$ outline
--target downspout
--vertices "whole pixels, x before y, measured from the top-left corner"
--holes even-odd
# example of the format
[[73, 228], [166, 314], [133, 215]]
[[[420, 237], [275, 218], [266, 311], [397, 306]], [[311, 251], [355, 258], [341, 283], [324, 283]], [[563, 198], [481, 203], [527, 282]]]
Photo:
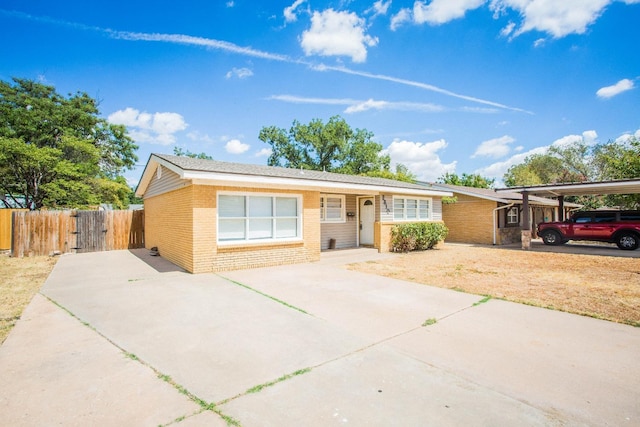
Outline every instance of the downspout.
[[494, 247], [497, 243], [496, 241], [497, 237], [496, 233], [497, 227], [497, 211], [500, 210], [509, 208], [514, 206], [515, 204], [516, 203], [513, 203], [493, 209], [493, 243]]

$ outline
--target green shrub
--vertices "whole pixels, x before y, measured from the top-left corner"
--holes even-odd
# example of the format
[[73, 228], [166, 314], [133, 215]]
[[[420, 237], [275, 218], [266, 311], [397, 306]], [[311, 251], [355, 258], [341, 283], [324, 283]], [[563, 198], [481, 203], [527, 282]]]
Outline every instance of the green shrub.
[[417, 250], [423, 250], [432, 249], [437, 243], [445, 238], [448, 232], [447, 227], [441, 223], [427, 223], [421, 222], [419, 223], [412, 223], [400, 224], [393, 227], [391, 232], [392, 236], [391, 242], [393, 251], [398, 252], [405, 252]]

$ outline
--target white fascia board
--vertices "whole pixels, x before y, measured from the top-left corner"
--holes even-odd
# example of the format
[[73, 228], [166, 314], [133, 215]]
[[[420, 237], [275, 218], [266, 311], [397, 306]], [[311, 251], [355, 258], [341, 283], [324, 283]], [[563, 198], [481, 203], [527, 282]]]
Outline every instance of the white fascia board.
[[135, 196], [142, 197], [144, 194], [148, 186], [156, 172], [157, 166], [162, 166], [170, 170], [178, 175], [183, 179], [185, 178], [185, 171], [179, 167], [176, 166], [162, 159], [152, 155], [147, 164], [135, 192]]
[[278, 186], [296, 189], [313, 189], [325, 191], [330, 190], [338, 191], [343, 190], [359, 191], [368, 194], [373, 193], [386, 193], [416, 195], [438, 197], [452, 196], [452, 192], [437, 191], [385, 186], [327, 181], [298, 179], [293, 178], [258, 176], [250, 176], [238, 174], [230, 174], [196, 171], [185, 171], [183, 178], [191, 180], [196, 184], [207, 185], [220, 185], [229, 184], [260, 188], [261, 186], [268, 187]]

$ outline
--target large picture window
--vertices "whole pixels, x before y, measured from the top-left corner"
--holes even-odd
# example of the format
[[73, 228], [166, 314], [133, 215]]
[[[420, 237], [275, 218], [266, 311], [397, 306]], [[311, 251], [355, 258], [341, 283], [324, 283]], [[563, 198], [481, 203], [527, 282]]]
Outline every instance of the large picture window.
[[345, 195], [321, 195], [320, 200], [320, 216], [321, 222], [345, 222]]
[[415, 198], [408, 198], [394, 197], [393, 201], [394, 221], [401, 221], [430, 220], [432, 217], [432, 206], [431, 199]]
[[244, 241], [253, 242], [276, 240], [293, 240], [301, 238], [301, 198], [297, 196], [255, 195], [244, 195], [222, 194], [218, 196], [218, 242], [240, 242]]

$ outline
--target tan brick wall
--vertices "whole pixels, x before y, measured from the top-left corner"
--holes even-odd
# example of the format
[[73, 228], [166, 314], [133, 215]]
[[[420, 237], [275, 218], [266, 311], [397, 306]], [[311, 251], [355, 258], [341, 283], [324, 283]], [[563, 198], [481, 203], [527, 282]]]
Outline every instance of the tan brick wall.
[[144, 200], [145, 210], [145, 248], [158, 247], [161, 256], [165, 258], [188, 271], [193, 271], [193, 186], [173, 191]]
[[493, 244], [493, 211], [497, 206], [496, 202], [477, 198], [464, 195], [456, 194], [457, 202], [452, 204], [443, 204], [443, 220], [449, 231], [446, 241], [451, 242], [489, 244]]
[[[267, 190], [259, 190], [248, 188], [221, 187], [215, 190], [220, 191], [228, 191], [254, 194], [258, 192], [283, 194], [302, 195], [303, 209], [302, 222], [303, 242], [285, 242], [281, 243], [234, 245], [217, 247], [208, 271], [222, 271], [249, 268], [253, 268], [316, 261], [320, 260], [321, 242], [320, 219], [320, 192], [305, 191]], [[217, 197], [213, 196], [214, 204]], [[214, 222], [214, 234], [215, 232], [215, 220]]]

